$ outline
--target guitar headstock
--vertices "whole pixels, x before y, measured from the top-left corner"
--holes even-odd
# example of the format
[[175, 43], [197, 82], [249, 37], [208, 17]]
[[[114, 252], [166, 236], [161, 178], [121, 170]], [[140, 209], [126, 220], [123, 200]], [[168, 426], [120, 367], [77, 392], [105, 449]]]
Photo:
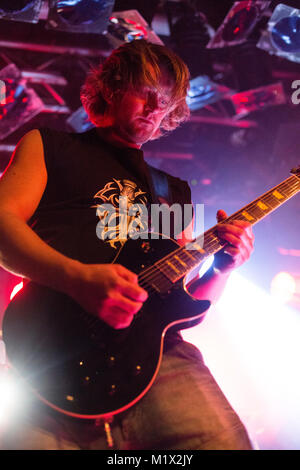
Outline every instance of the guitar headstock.
[[290, 172], [296, 176], [300, 178], [300, 164], [299, 166], [292, 169], [291, 170]]

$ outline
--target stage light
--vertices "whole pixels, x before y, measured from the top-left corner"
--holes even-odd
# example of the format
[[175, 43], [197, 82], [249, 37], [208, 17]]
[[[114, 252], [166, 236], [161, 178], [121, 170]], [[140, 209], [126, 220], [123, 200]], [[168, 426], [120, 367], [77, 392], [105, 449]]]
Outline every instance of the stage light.
[[190, 88], [187, 95], [186, 101], [188, 105], [191, 110], [196, 110], [204, 107], [208, 105], [231, 96], [235, 92], [222, 85], [216, 83], [210, 80], [209, 76], [200, 76], [190, 80]]
[[269, 107], [274, 106], [285, 104], [287, 100], [283, 87], [284, 86], [280, 83], [273, 84], [242, 92], [232, 95], [230, 99], [234, 106], [236, 115], [238, 117], [242, 117], [252, 112], [256, 111], [260, 111]]
[[263, 31], [262, 35], [257, 44], [258, 48], [265, 50], [270, 54], [285, 58], [294, 62], [300, 62], [300, 9], [296, 9], [280, 3], [275, 9], [268, 23], [267, 30]]
[[299, 310], [300, 304], [300, 275], [287, 272], [280, 272], [275, 275], [271, 282], [270, 291], [272, 296], [282, 303], [287, 304]]
[[288, 303], [293, 297], [296, 291], [296, 282], [293, 276], [286, 272], [279, 272], [273, 279], [271, 283], [271, 295], [276, 298], [279, 302]]
[[214, 36], [207, 45], [207, 49], [220, 48], [244, 43], [247, 39], [262, 16], [267, 7], [270, 5], [271, 1], [258, 1], [254, 2], [251, 0], [247, 0], [234, 3], [221, 25]]
[[214, 262], [214, 256], [210, 256], [201, 264], [198, 275], [200, 279], [204, 274], [205, 274], [212, 265]]
[[273, 42], [277, 48], [285, 52], [289, 53], [296, 52], [300, 52], [300, 17], [294, 17], [282, 18], [274, 27], [272, 31], [272, 38]]
[[147, 36], [147, 32], [146, 28], [139, 24], [134, 22], [129, 21], [127, 18], [118, 18], [114, 16], [110, 18], [108, 29], [108, 32], [113, 35], [119, 40], [123, 42], [130, 42], [134, 40], [145, 39], [146, 41]]
[[199, 348], [208, 367], [232, 406], [238, 413], [258, 447], [262, 449], [278, 448], [276, 449], [300, 448], [300, 403], [299, 399], [300, 381], [298, 372], [300, 348], [299, 336], [300, 332], [300, 312], [281, 303], [267, 292], [235, 271], [230, 275], [222, 296], [215, 306], [212, 306], [205, 319], [199, 326], [182, 331], [183, 338]]
[[1, 0], [0, 7], [0, 18], [8, 20], [20, 21], [33, 23], [37, 23], [39, 18], [39, 14], [41, 9], [42, 4], [42, 0]]
[[4, 104], [0, 104], [0, 139], [3, 139], [27, 122], [44, 109], [43, 103], [32, 88], [27, 87], [25, 79], [21, 77], [21, 73], [13, 63], [0, 70], [0, 78], [5, 84], [6, 91], [5, 102]]
[[11, 413], [17, 404], [18, 390], [14, 381], [11, 376], [10, 371], [7, 360], [5, 344], [0, 335], [0, 425], [4, 425], [11, 417]]
[[16, 416], [20, 410], [23, 403], [23, 398], [21, 388], [17, 381], [13, 377], [11, 373], [10, 369], [6, 363], [0, 365], [0, 425], [3, 426], [7, 423], [11, 423], [12, 419]]
[[46, 29], [54, 29], [63, 31], [98, 34], [104, 34], [107, 30], [109, 20], [114, 4], [114, 0], [50, 0], [50, 4], [48, 18], [46, 24]]
[[111, 44], [113, 48], [118, 48], [121, 44], [135, 40], [145, 39], [149, 42], [156, 44], [163, 45], [163, 43], [160, 39], [137, 10], [128, 10], [124, 11], [113, 12], [109, 20], [106, 37]]

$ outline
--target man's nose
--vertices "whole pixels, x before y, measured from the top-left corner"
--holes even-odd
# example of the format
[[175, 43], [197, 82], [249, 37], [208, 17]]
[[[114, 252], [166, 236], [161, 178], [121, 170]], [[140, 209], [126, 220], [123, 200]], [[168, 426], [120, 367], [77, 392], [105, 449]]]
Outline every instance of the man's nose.
[[144, 108], [145, 112], [152, 113], [154, 113], [157, 109], [158, 108], [157, 97], [153, 94], [149, 94], [145, 103]]

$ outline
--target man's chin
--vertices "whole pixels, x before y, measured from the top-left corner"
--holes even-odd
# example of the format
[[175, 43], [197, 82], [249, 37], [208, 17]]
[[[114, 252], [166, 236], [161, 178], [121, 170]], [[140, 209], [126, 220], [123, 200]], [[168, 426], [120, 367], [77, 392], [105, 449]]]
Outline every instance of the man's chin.
[[129, 134], [128, 137], [132, 143], [136, 143], [136, 144], [140, 145], [144, 144], [150, 140], [152, 140], [154, 132], [149, 132], [142, 131], [134, 133], [133, 132], [130, 136]]

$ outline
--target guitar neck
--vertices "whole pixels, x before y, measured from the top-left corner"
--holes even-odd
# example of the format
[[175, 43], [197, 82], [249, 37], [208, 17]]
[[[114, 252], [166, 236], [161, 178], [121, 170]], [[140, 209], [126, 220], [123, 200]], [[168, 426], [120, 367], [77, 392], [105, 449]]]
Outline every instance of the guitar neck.
[[[292, 175], [284, 181], [271, 189], [221, 222], [222, 223], [229, 223], [234, 220], [241, 220], [246, 221], [252, 225], [254, 225], [294, 196], [300, 191], [300, 179], [296, 176]], [[197, 239], [202, 241], [204, 251], [209, 255], [213, 255], [225, 245], [216, 237], [216, 226], [214, 226]]]
[[[165, 259], [160, 260], [164, 265], [165, 273], [168, 273], [168, 278], [174, 283], [183, 277], [190, 271], [195, 268], [203, 261], [210, 256], [213, 255], [222, 249], [226, 243], [221, 241], [217, 235], [217, 224], [203, 234], [196, 238], [193, 242], [189, 243], [183, 247], [178, 248], [170, 255]], [[225, 224], [235, 220], [241, 220], [246, 221], [253, 225], [265, 217], [295, 195], [300, 191], [300, 180], [298, 176], [292, 175], [281, 183], [268, 191], [221, 222]]]

